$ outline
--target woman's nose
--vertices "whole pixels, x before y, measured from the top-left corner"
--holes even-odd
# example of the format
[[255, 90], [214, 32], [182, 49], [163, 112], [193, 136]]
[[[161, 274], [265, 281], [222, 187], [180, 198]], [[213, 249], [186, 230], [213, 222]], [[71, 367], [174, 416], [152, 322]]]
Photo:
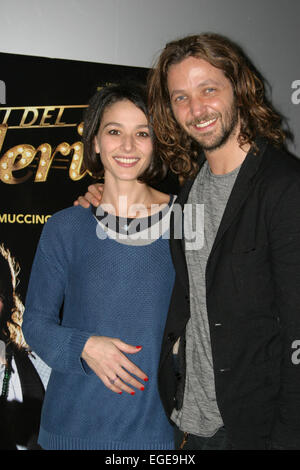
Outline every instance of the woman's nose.
[[134, 140], [133, 136], [129, 135], [124, 135], [123, 138], [122, 145], [125, 151], [131, 151], [134, 147]]

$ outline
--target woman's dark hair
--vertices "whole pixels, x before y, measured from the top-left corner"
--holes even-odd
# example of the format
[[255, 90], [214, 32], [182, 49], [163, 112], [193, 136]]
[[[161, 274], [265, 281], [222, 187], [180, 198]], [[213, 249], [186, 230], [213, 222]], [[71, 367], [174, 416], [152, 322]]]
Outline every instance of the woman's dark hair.
[[[149, 122], [149, 118], [147, 103], [147, 96], [146, 87], [138, 83], [130, 82], [123, 82], [125, 83], [107, 86], [95, 93], [88, 103], [89, 105], [84, 114], [83, 133], [82, 140], [84, 147], [84, 153], [83, 162], [86, 169], [95, 177], [100, 178], [104, 176], [104, 170], [100, 155], [95, 152], [94, 139], [98, 132], [104, 112], [106, 108], [120, 101], [127, 100], [131, 102], [144, 113]], [[166, 165], [163, 161], [155, 152], [155, 136], [149, 123], [149, 127], [154, 150], [150, 164], [146, 170], [139, 176], [138, 180], [147, 184], [154, 183], [166, 177], [167, 169]]]

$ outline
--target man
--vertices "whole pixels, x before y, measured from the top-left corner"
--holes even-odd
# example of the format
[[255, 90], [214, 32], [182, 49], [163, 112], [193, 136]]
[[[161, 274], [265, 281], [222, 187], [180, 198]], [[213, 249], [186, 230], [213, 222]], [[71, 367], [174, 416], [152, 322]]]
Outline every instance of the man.
[[175, 424], [177, 447], [185, 449], [300, 449], [300, 370], [292, 360], [294, 341], [300, 339], [300, 210], [300, 163], [283, 150], [284, 136], [280, 117], [266, 100], [263, 83], [255, 69], [237, 46], [227, 39], [215, 34], [199, 34], [167, 44], [149, 78], [150, 113], [158, 140], [158, 149], [172, 171], [185, 181], [177, 200], [184, 210], [188, 225], [194, 225], [188, 206], [204, 205], [204, 245], [193, 250], [187, 240], [171, 239], [171, 249], [177, 274], [163, 341], [159, 373], [159, 384], [161, 397], [167, 413]]
[[41, 408], [45, 389], [49, 378], [50, 370], [46, 364], [34, 354], [30, 353], [23, 336], [21, 327], [24, 307], [16, 291], [17, 279], [19, 271], [19, 267], [7, 249], [0, 245], [0, 385], [1, 389], [0, 400], [0, 450], [38, 450], [37, 437], [39, 426]]

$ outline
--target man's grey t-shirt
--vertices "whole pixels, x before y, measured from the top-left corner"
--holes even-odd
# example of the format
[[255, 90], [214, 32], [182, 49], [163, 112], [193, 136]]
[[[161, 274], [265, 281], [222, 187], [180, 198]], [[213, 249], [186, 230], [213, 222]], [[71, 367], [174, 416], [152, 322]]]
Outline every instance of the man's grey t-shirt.
[[223, 426], [223, 423], [216, 400], [212, 354], [206, 302], [206, 283], [205, 276], [207, 261], [217, 233], [225, 208], [240, 168], [236, 168], [233, 172], [223, 175], [214, 175], [211, 171], [207, 162], [205, 162], [193, 184], [187, 203], [192, 206], [192, 211], [185, 211], [185, 217], [193, 215], [191, 223], [194, 231], [196, 224], [196, 204], [204, 204], [204, 241], [203, 246], [194, 250], [186, 243], [185, 253], [189, 277], [190, 291], [190, 302], [191, 316], [186, 329], [186, 382], [182, 410], [173, 410], [172, 419], [181, 430], [195, 435], [209, 437], [215, 434], [218, 429]]

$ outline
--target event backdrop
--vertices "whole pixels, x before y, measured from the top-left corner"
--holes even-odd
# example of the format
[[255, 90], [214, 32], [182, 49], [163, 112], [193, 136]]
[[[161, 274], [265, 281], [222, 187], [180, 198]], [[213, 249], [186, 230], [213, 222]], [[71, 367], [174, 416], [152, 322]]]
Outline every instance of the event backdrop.
[[[116, 83], [125, 78], [137, 80], [145, 82], [147, 69], [75, 61], [51, 59], [0, 53], [1, 74], [0, 79], [0, 249], [0, 288], [4, 291], [3, 283], [7, 285], [15, 282], [13, 289], [21, 305], [19, 317], [22, 317], [22, 305], [25, 299], [30, 270], [39, 237], [44, 224], [53, 213], [72, 204], [79, 194], [83, 194], [93, 178], [82, 169], [82, 113], [89, 99], [95, 91], [109, 83]], [[5, 353], [0, 368], [0, 379], [2, 376], [0, 440], [0, 448], [13, 448], [17, 443], [17, 448], [34, 448], [36, 427], [39, 416], [35, 416], [32, 423], [27, 425], [32, 429], [25, 429], [24, 420], [32, 421], [32, 415], [39, 413], [39, 407], [27, 400], [27, 410], [24, 411], [25, 395], [39, 386], [32, 380], [31, 389], [25, 393], [20, 372], [26, 362], [23, 355], [19, 361], [13, 349], [14, 365], [11, 372], [5, 370]], [[8, 393], [12, 394], [12, 382], [13, 372], [15, 377], [19, 374], [20, 397], [12, 396], [8, 407]], [[4, 323], [3, 306], [7, 300], [7, 295], [0, 291], [0, 323], [2, 332]], [[41, 398], [41, 393], [34, 391], [35, 399]], [[22, 412], [18, 399], [24, 404]], [[4, 410], [6, 414], [6, 421], [2, 419]], [[1, 340], [8, 338], [2, 335]], [[47, 371], [43, 369], [45, 376]]]

